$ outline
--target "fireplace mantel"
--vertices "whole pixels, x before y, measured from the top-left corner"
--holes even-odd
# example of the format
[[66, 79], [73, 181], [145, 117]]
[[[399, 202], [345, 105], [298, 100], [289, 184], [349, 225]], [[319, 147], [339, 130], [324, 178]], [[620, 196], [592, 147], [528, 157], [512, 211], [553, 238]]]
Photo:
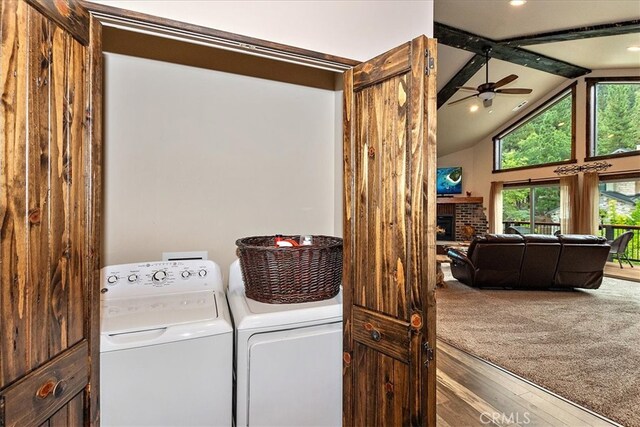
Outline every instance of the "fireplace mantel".
[[437, 197], [437, 204], [467, 204], [474, 203], [472, 204], [478, 203], [483, 204], [483, 197]]

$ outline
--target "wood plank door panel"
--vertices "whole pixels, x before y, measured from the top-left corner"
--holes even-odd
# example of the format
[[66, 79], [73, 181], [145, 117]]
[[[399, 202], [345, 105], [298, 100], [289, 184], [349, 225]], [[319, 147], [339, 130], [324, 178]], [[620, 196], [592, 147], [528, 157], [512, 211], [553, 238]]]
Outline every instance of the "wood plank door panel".
[[435, 346], [435, 177], [436, 163], [435, 140], [435, 69], [430, 66], [436, 53], [435, 42], [422, 36], [345, 72], [344, 103], [344, 195], [345, 199], [344, 238], [344, 373], [343, 424], [375, 426], [435, 425], [435, 364], [432, 357]]
[[0, 425], [78, 425], [98, 422], [99, 299], [99, 234], [101, 130], [101, 26], [76, 2], [7, 0], [0, 3], [0, 30], [1, 34], [0, 65], [2, 91], [0, 141], [0, 334]]

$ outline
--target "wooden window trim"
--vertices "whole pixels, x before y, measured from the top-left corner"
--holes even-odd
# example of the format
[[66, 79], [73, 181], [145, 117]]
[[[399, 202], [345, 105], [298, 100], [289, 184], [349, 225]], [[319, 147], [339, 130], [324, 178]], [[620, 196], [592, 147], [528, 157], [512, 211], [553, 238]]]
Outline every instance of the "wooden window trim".
[[[577, 81], [576, 81], [563, 88], [541, 105], [523, 116], [511, 125], [493, 137], [493, 157], [494, 161], [492, 173], [508, 172], [536, 168], [560, 165], [565, 164], [576, 163], [576, 93]], [[571, 114], [572, 123], [571, 126], [571, 158], [567, 160], [563, 161], [524, 166], [506, 169], [500, 169], [500, 163], [501, 153], [500, 140], [505, 136], [526, 122], [542, 114], [555, 105], [562, 98], [569, 93], [571, 94], [572, 109]]]
[[621, 76], [619, 77], [603, 77], [585, 78], [586, 88], [586, 118], [585, 123], [586, 127], [585, 132], [586, 156], [584, 160], [586, 162], [590, 161], [601, 160], [625, 157], [636, 156], [640, 156], [640, 149], [626, 153], [603, 155], [598, 156], [594, 155], [595, 149], [595, 139], [594, 135], [595, 119], [595, 108], [592, 107], [595, 100], [595, 87], [597, 83], [606, 82], [640, 82], [640, 76]]
[[602, 182], [612, 181], [629, 180], [640, 179], [640, 169], [635, 171], [623, 172], [599, 175], [599, 181]]

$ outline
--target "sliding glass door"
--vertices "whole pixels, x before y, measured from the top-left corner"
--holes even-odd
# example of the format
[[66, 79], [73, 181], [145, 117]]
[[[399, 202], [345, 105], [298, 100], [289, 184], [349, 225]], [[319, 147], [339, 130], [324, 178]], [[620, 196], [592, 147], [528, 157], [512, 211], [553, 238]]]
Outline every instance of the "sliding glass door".
[[504, 232], [508, 233], [531, 234], [553, 234], [560, 229], [560, 185], [555, 184], [548, 184], [506, 187], [503, 190], [503, 220]]

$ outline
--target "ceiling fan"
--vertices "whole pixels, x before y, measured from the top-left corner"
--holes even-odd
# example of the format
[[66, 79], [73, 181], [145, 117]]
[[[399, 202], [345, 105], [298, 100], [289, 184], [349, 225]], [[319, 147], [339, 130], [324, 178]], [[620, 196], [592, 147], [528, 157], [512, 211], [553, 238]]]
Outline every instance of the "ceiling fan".
[[512, 88], [498, 89], [516, 80], [518, 76], [514, 74], [509, 75], [496, 82], [489, 82], [489, 73], [488, 68], [490, 48], [485, 48], [484, 50], [486, 59], [485, 66], [485, 83], [479, 85], [477, 88], [461, 86], [456, 88], [463, 90], [477, 92], [477, 93], [454, 101], [449, 103], [449, 106], [471, 98], [476, 97], [482, 99], [484, 107], [491, 107], [493, 99], [497, 94], [528, 94], [532, 92], [532, 89], [526, 88]]

